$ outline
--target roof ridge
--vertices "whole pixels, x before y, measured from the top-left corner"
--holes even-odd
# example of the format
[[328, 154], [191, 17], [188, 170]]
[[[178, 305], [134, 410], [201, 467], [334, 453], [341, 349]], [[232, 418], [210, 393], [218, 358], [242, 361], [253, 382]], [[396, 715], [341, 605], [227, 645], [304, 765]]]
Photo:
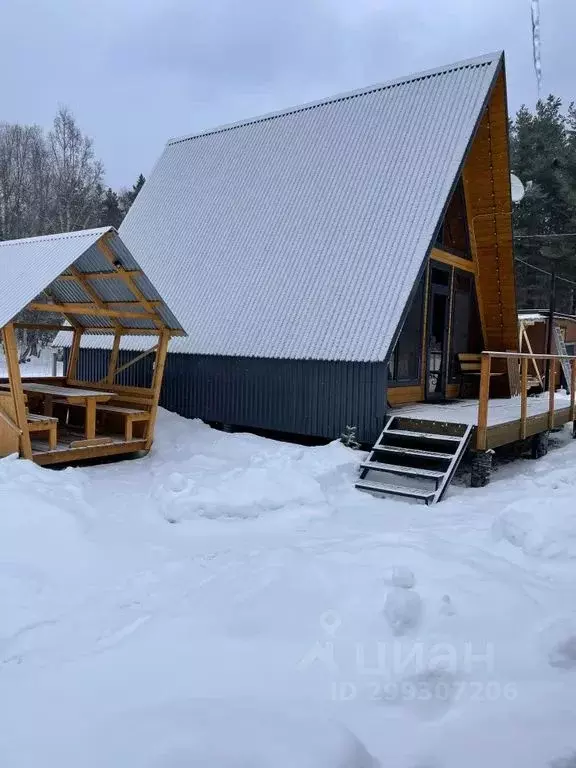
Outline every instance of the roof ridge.
[[169, 139], [166, 146], [170, 146], [206, 136], [222, 133], [244, 127], [286, 116], [307, 111], [338, 102], [344, 101], [391, 88], [446, 74], [450, 74], [458, 70], [490, 65], [498, 61], [503, 57], [503, 51], [499, 50], [482, 56], [464, 60], [440, 67], [422, 71], [410, 75], [397, 78], [350, 91], [339, 93], [323, 99], [289, 107], [284, 109], [207, 129], [199, 132]]
[[73, 231], [62, 233], [55, 233], [47, 235], [40, 235], [23, 238], [6, 240], [0, 241], [0, 247], [13, 245], [17, 244], [21, 245], [30, 243], [31, 244], [51, 240], [72, 238], [92, 236], [99, 232], [102, 234], [114, 230], [114, 227], [110, 226]]

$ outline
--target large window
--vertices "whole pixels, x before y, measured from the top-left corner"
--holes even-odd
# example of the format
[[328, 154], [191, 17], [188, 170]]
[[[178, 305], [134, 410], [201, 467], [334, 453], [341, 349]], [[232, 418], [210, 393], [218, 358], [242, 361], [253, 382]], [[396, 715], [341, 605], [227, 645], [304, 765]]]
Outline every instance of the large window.
[[422, 330], [425, 277], [423, 277], [404, 322], [403, 327], [389, 362], [389, 382], [392, 386], [397, 385], [416, 384], [420, 380], [422, 340]]
[[458, 354], [466, 352], [480, 352], [482, 347], [480, 322], [475, 293], [474, 279], [472, 275], [455, 269], [454, 273], [451, 336], [451, 360], [449, 374], [449, 381], [458, 382], [459, 372]]
[[465, 258], [471, 258], [469, 243], [466, 209], [464, 191], [461, 179], [457, 185], [448, 207], [437, 238], [437, 247]]

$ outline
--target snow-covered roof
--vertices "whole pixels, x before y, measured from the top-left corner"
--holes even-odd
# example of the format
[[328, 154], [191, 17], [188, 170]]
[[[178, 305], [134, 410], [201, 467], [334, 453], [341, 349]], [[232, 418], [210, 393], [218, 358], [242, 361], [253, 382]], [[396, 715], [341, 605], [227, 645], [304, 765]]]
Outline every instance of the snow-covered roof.
[[[149, 335], [127, 335], [121, 337], [120, 346], [120, 350], [141, 352], [149, 349], [157, 343], [157, 339]], [[113, 336], [92, 335], [84, 334], [81, 340], [81, 349], [112, 349], [113, 343]], [[72, 345], [73, 335], [73, 329], [71, 326], [69, 331], [59, 331], [50, 345], [56, 348], [62, 347], [67, 348]], [[169, 348], [171, 352], [174, 339], [171, 339]]]
[[[519, 310], [518, 315], [519, 319], [524, 321], [541, 322], [547, 321], [549, 316], [549, 310]], [[557, 319], [576, 322], [576, 315], [564, 313], [555, 312], [553, 316]]]
[[170, 142], [121, 226], [121, 235], [147, 273], [168, 299], [191, 336], [173, 341], [173, 351], [203, 354], [281, 358], [384, 361], [400, 327], [405, 308], [423, 266], [444, 209], [489, 96], [503, 58], [500, 52], [317, 102]]
[[[141, 297], [152, 302], [163, 327], [182, 334], [183, 328], [124, 244], [114, 228], [106, 227], [60, 234], [0, 242], [0, 327], [4, 326], [45, 290], [57, 308], [70, 304], [86, 304], [92, 309], [96, 295], [111, 311], [130, 303], [130, 314], [143, 314], [142, 319], [135, 317], [114, 317], [96, 314], [74, 312], [75, 321], [90, 333], [110, 333], [119, 323], [123, 330], [154, 330], [158, 326], [146, 316], [146, 308], [141, 302]], [[141, 296], [137, 297], [117, 271], [116, 267], [132, 272], [131, 279]], [[92, 296], [73, 275], [73, 266], [78, 274], [90, 275], [88, 280]], [[109, 249], [110, 260], [105, 257], [102, 247]], [[75, 308], [83, 311], [84, 306]]]

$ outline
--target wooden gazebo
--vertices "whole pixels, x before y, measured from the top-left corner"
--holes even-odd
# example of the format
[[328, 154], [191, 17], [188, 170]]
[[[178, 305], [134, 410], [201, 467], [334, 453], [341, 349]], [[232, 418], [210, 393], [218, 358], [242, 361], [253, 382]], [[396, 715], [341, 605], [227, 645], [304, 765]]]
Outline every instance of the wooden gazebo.
[[[8, 377], [0, 379], [0, 458], [14, 453], [43, 465], [147, 451], [151, 446], [169, 340], [173, 335], [185, 335], [184, 330], [112, 227], [48, 236], [0, 242], [0, 324]], [[68, 331], [74, 335], [65, 375], [57, 377], [21, 377], [17, 347], [17, 329], [49, 331]], [[97, 381], [81, 381], [77, 375], [78, 356], [83, 334], [108, 334], [114, 336], [107, 374]], [[156, 355], [149, 386], [131, 386], [117, 382], [125, 369], [150, 353]], [[150, 348], [124, 365], [119, 365], [122, 336], [151, 336]]]

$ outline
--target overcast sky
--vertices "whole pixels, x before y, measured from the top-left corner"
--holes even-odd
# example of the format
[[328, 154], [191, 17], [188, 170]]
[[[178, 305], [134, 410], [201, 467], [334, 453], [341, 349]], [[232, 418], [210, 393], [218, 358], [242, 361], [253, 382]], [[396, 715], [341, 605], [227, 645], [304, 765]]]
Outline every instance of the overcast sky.
[[[0, 0], [2, 86], [0, 100], [0, 121], [50, 124], [58, 102], [70, 106], [84, 131], [93, 137], [97, 154], [105, 163], [108, 183], [115, 187], [131, 185], [140, 172], [148, 174], [168, 138], [202, 129], [500, 49], [506, 49], [509, 104], [513, 111], [523, 102], [533, 107], [537, 94], [532, 62], [530, 0], [83, 0]], [[543, 90], [576, 101], [576, 0], [541, 0]]]

